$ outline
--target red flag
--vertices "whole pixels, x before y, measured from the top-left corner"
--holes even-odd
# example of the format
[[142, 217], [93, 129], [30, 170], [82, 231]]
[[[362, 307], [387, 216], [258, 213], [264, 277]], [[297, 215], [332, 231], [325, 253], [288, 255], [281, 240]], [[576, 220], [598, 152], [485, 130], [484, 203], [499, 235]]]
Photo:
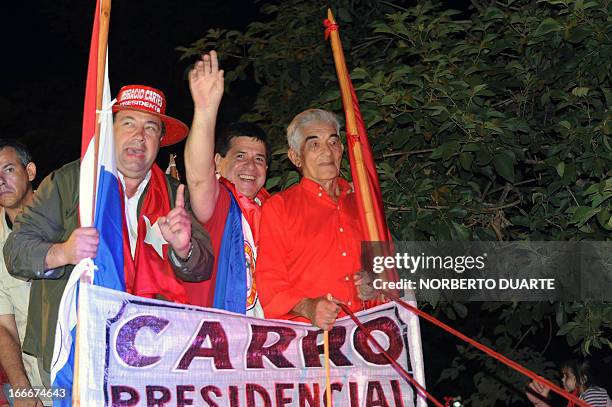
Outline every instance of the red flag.
[[[346, 121], [348, 152], [354, 186], [358, 197], [357, 201], [361, 226], [368, 241], [390, 242], [389, 243], [366, 248], [371, 252], [361, 254], [367, 258], [383, 255], [388, 256], [393, 254], [392, 240], [386, 222], [381, 192], [374, 160], [356, 95], [349, 76], [338, 32], [338, 27], [330, 10], [328, 14], [329, 18], [324, 21], [326, 38], [331, 37], [331, 41], [334, 59], [341, 92]], [[395, 269], [386, 269], [382, 278], [387, 281], [398, 281], [398, 276]], [[368, 306], [378, 305], [379, 301], [367, 301]]]
[[84, 157], [91, 141], [94, 137], [96, 126], [96, 114], [98, 66], [99, 30], [100, 23], [99, 19], [100, 9], [100, 0], [96, 4], [96, 12], [93, 25], [89, 56], [84, 105], [82, 138], [81, 159]]
[[347, 140], [349, 149], [349, 158], [354, 186], [359, 197], [358, 202], [360, 221], [369, 241], [391, 241], [385, 218], [382, 197], [375, 164], [360, 110], [358, 101], [348, 73], [338, 33], [338, 26], [329, 10], [328, 14], [329, 18], [324, 21], [326, 39], [331, 37], [332, 46], [337, 73], [341, 91], [346, 121]]
[[[386, 221], [381, 191], [376, 168], [365, 126], [360, 110], [358, 100], [349, 76], [348, 78], [351, 94], [351, 99], [357, 127], [357, 134], [350, 134], [347, 125], [347, 140], [349, 148], [349, 158], [352, 177], [356, 193], [362, 198], [358, 200], [360, 219], [363, 230], [369, 231], [365, 214], [366, 209], [363, 197], [369, 194], [371, 198], [371, 203], [376, 224], [378, 239], [368, 233], [369, 240], [391, 241]], [[363, 185], [363, 179], [360, 179], [357, 168], [358, 164], [355, 157], [355, 148], [356, 144], [360, 144], [363, 160], [362, 161], [365, 168], [367, 185]], [[345, 116], [348, 124], [348, 114], [346, 106], [345, 109]]]
[[79, 209], [80, 226], [86, 227], [93, 225], [93, 216], [96, 199], [96, 192], [98, 177], [98, 150], [100, 126], [98, 122], [98, 113], [102, 108], [103, 92], [110, 92], [107, 75], [105, 75], [109, 18], [110, 14], [110, 0], [97, 0], [91, 38], [85, 94], [81, 148], [81, 163]]
[[[346, 117], [347, 138], [349, 149], [349, 156], [355, 189], [359, 196], [358, 202], [360, 215], [360, 221], [366, 232], [366, 236], [372, 241], [388, 241], [389, 243], [377, 248], [373, 248], [375, 252], [382, 250], [381, 254], [388, 255], [393, 253], [392, 243], [385, 220], [381, 193], [374, 161], [356, 96], [347, 69], [338, 32], [338, 27], [334, 20], [331, 10], [328, 10], [328, 20], [325, 21], [326, 35], [331, 37], [332, 49]], [[408, 324], [408, 345], [411, 350], [411, 362], [415, 379], [424, 386], [425, 381], [424, 366], [418, 318], [411, 318]], [[398, 281], [398, 276], [395, 269], [388, 269], [384, 279], [388, 281]], [[418, 407], [426, 405], [425, 397], [420, 391], [416, 403]]]

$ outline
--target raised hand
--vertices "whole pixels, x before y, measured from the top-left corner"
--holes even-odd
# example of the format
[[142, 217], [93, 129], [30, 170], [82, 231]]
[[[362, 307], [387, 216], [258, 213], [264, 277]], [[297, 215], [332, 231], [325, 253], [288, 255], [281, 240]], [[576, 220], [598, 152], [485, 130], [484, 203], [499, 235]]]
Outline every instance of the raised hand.
[[220, 103], [224, 92], [224, 71], [219, 69], [217, 54], [214, 50], [207, 54], [203, 54], [201, 60], [197, 61], [189, 74], [189, 83], [195, 109], [218, 109]]
[[165, 217], [160, 217], [158, 223], [163, 237], [173, 249], [175, 253], [178, 257], [183, 259], [187, 257], [191, 248], [191, 217], [185, 208], [185, 201], [184, 194], [185, 186], [181, 184], [178, 188], [176, 197], [175, 206]]

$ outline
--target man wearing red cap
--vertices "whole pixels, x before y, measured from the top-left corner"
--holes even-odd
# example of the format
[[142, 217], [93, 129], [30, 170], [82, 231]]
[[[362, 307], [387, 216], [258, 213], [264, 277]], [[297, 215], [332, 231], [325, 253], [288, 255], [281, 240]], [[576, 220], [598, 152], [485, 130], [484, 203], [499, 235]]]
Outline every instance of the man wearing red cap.
[[[123, 237], [126, 290], [130, 293], [186, 303], [187, 297], [181, 281], [201, 281], [209, 277], [214, 262], [209, 236], [188, 211], [184, 187], [163, 173], [155, 163], [159, 148], [181, 141], [187, 135], [188, 127], [178, 120], [165, 115], [166, 102], [162, 91], [145, 86], [135, 85], [122, 88], [113, 107], [114, 125], [115, 155], [124, 203]], [[23, 347], [27, 353], [37, 356], [47, 374], [50, 370], [59, 302], [67, 280], [75, 264], [86, 257], [95, 258], [99, 240], [98, 231], [93, 227], [78, 227], [79, 176], [80, 162], [76, 160], [51, 173], [41, 184], [30, 206], [16, 218], [12, 234], [6, 242], [4, 250], [7, 266], [11, 275], [32, 280], [27, 333]]]

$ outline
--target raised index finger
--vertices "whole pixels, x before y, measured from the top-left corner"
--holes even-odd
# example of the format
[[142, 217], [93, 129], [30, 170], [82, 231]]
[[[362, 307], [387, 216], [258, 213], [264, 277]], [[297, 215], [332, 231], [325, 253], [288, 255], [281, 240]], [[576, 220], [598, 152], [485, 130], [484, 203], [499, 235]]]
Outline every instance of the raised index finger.
[[185, 205], [185, 200], [184, 195], [185, 185], [181, 183], [177, 189], [177, 191], [175, 203], [175, 207], [179, 207], [183, 208]]
[[211, 71], [214, 72], [218, 71], [219, 66], [218, 61], [218, 59], [216, 51], [212, 50], [210, 53], [211, 63]]

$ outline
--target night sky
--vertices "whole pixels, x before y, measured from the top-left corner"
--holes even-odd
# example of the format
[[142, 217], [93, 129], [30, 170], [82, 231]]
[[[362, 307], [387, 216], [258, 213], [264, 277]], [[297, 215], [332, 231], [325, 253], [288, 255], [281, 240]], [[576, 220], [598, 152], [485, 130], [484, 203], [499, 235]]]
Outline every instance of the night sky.
[[[52, 170], [79, 157], [85, 80], [95, 0], [39, 0], [3, 2], [2, 47], [2, 83], [0, 95], [1, 137], [20, 139], [30, 147], [38, 167], [37, 183]], [[186, 46], [203, 37], [208, 29], [218, 27], [241, 29], [258, 17], [258, 5], [249, 0], [228, 0], [220, 1], [188, 0], [167, 1], [155, 0], [114, 0], [112, 5], [109, 44], [110, 81], [113, 94], [124, 84], [139, 83], [160, 88], [168, 98], [168, 113], [190, 124], [192, 106], [185, 74], [193, 60], [180, 60], [180, 53], [174, 49], [178, 46]], [[183, 143], [160, 151], [158, 162], [165, 166], [168, 154], [173, 151], [182, 154]], [[241, 109], [224, 109], [229, 120], [237, 119]], [[223, 104], [232, 104], [229, 97]], [[252, 88], [244, 91], [253, 94]]]

